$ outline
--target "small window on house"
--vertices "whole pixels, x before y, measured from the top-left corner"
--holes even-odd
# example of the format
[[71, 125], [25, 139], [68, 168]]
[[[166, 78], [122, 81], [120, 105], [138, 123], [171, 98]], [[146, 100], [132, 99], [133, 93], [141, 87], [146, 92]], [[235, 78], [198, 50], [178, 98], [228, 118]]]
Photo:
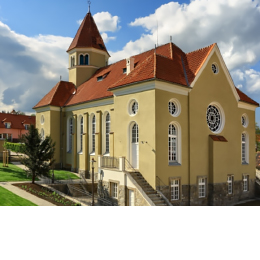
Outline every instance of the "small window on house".
[[198, 181], [198, 186], [199, 198], [203, 198], [206, 197], [206, 178], [199, 178]]
[[0, 139], [3, 139], [3, 134], [0, 134]]
[[5, 128], [10, 129], [11, 127], [11, 123], [5, 123]]
[[246, 128], [248, 125], [248, 118], [246, 114], [243, 114], [241, 118], [241, 123], [244, 128]]
[[112, 198], [118, 198], [118, 185], [119, 184], [112, 182], [110, 184], [110, 194]]
[[103, 80], [103, 76], [99, 76], [98, 78], [97, 76], [97, 80], [98, 82]]
[[215, 75], [216, 74], [219, 72], [218, 67], [219, 66], [215, 63], [213, 63], [212, 66], [212, 71]]
[[123, 68], [123, 74], [126, 74], [127, 72], [127, 68]]
[[40, 118], [41, 125], [43, 125], [45, 120], [43, 115], [41, 115], [41, 120]]
[[247, 175], [243, 175], [243, 191], [245, 192], [249, 190], [249, 176]]
[[180, 116], [179, 115], [181, 111], [181, 106], [178, 100], [176, 99], [171, 99], [168, 103], [168, 108], [170, 115], [171, 115], [174, 117]]
[[89, 65], [89, 55], [87, 55], [89, 54], [85, 55], [85, 65]]
[[84, 55], [80, 55], [80, 65], [84, 65]]
[[228, 194], [233, 194], [233, 176], [228, 176], [227, 182], [228, 186]]
[[27, 124], [24, 125], [26, 131], [27, 130], [29, 129], [29, 125]]
[[128, 107], [129, 113], [131, 116], [135, 116], [137, 114], [139, 109], [139, 105], [137, 101], [135, 100], [131, 100], [129, 104], [129, 109]]
[[176, 180], [171, 180], [171, 200], [179, 200], [180, 188], [180, 180], [178, 179], [174, 179]]

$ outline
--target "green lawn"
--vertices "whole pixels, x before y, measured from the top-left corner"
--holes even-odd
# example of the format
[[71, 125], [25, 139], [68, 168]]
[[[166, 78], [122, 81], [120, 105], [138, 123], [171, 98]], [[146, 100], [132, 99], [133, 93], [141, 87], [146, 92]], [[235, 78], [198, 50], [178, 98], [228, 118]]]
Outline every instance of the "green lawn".
[[[80, 179], [79, 177], [72, 173], [68, 171], [62, 170], [54, 170], [55, 181], [56, 180], [66, 180], [70, 178], [71, 179]], [[52, 170], [51, 173], [52, 175]]]
[[37, 205], [25, 199], [18, 196], [2, 187], [0, 187], [0, 206], [37, 206]]
[[25, 171], [18, 167], [12, 164], [9, 164], [9, 167], [3, 167], [3, 163], [1, 161], [0, 164], [0, 182], [5, 182], [22, 181], [30, 181], [31, 179], [30, 175], [28, 178], [27, 176], [25, 172]]

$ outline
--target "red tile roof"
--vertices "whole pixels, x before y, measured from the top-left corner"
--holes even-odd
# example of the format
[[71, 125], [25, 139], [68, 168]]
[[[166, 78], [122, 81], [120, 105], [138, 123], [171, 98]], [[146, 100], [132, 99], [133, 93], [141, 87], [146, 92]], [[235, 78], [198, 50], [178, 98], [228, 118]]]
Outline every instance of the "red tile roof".
[[34, 106], [34, 109], [37, 108], [49, 105], [53, 106], [57, 106], [59, 107], [64, 106], [65, 103], [71, 96], [75, 91], [76, 89], [74, 84], [70, 82], [61, 81], [57, 83], [48, 94], [44, 96], [36, 106]]
[[92, 47], [101, 50], [106, 51], [109, 56], [109, 54], [107, 51], [106, 47], [101, 36], [94, 20], [90, 12], [85, 16], [85, 17], [80, 26], [75, 37], [74, 38], [67, 52], [75, 48], [83, 48]]
[[236, 90], [240, 98], [240, 102], [241, 101], [255, 105], [259, 106], [259, 103], [258, 103], [252, 99], [250, 98], [244, 93], [237, 88], [236, 89]]
[[11, 123], [11, 129], [25, 129], [24, 124], [28, 124], [28, 125], [32, 124], [35, 125], [35, 118], [37, 117], [33, 116], [20, 115], [12, 114], [0, 113], [0, 128], [5, 128], [5, 122]]
[[[126, 85], [149, 80], [156, 79], [174, 83], [187, 87], [192, 83], [196, 75], [214, 47], [215, 43], [209, 46], [190, 53], [185, 54], [181, 49], [172, 43], [170, 43], [145, 52], [135, 56], [133, 55], [135, 67], [128, 75], [123, 74], [123, 69], [126, 68], [126, 60], [122, 60], [108, 66], [101, 68], [87, 81], [78, 87], [76, 93], [72, 95], [75, 89], [72, 83], [62, 83], [63, 87], [58, 84], [33, 108], [49, 105], [64, 106], [69, 106], [99, 99], [113, 97], [113, 93], [110, 91], [116, 88], [121, 87]], [[260, 105], [251, 99], [242, 92], [237, 89], [241, 101], [242, 101], [256, 105]], [[56, 100], [53, 96], [56, 90], [58, 92]], [[103, 80], [99, 81], [96, 79], [103, 76]]]
[[213, 141], [228, 142], [224, 136], [214, 135], [209, 135], [210, 137]]

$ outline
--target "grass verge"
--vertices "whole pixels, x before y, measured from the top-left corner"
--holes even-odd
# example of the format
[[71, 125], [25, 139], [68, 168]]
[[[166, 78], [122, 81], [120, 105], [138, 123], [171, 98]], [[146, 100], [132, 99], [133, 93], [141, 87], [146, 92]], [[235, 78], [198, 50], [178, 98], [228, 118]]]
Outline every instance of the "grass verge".
[[6, 189], [2, 187], [0, 187], [0, 206], [37, 206], [37, 205], [25, 199], [20, 197]]
[[[68, 171], [62, 170], [54, 170], [55, 181], [56, 180], [60, 180], [75, 179], [80, 179], [79, 177], [72, 173]], [[51, 170], [51, 174], [52, 176], [52, 172]]]

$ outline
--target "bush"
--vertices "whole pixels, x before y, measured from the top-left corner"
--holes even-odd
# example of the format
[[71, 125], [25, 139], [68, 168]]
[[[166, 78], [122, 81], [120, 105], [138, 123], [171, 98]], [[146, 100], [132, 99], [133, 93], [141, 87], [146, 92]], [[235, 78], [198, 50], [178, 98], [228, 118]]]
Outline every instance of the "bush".
[[22, 153], [24, 152], [24, 146], [25, 148], [24, 144], [18, 143], [5, 142], [4, 147], [4, 148], [13, 151], [11, 152]]

